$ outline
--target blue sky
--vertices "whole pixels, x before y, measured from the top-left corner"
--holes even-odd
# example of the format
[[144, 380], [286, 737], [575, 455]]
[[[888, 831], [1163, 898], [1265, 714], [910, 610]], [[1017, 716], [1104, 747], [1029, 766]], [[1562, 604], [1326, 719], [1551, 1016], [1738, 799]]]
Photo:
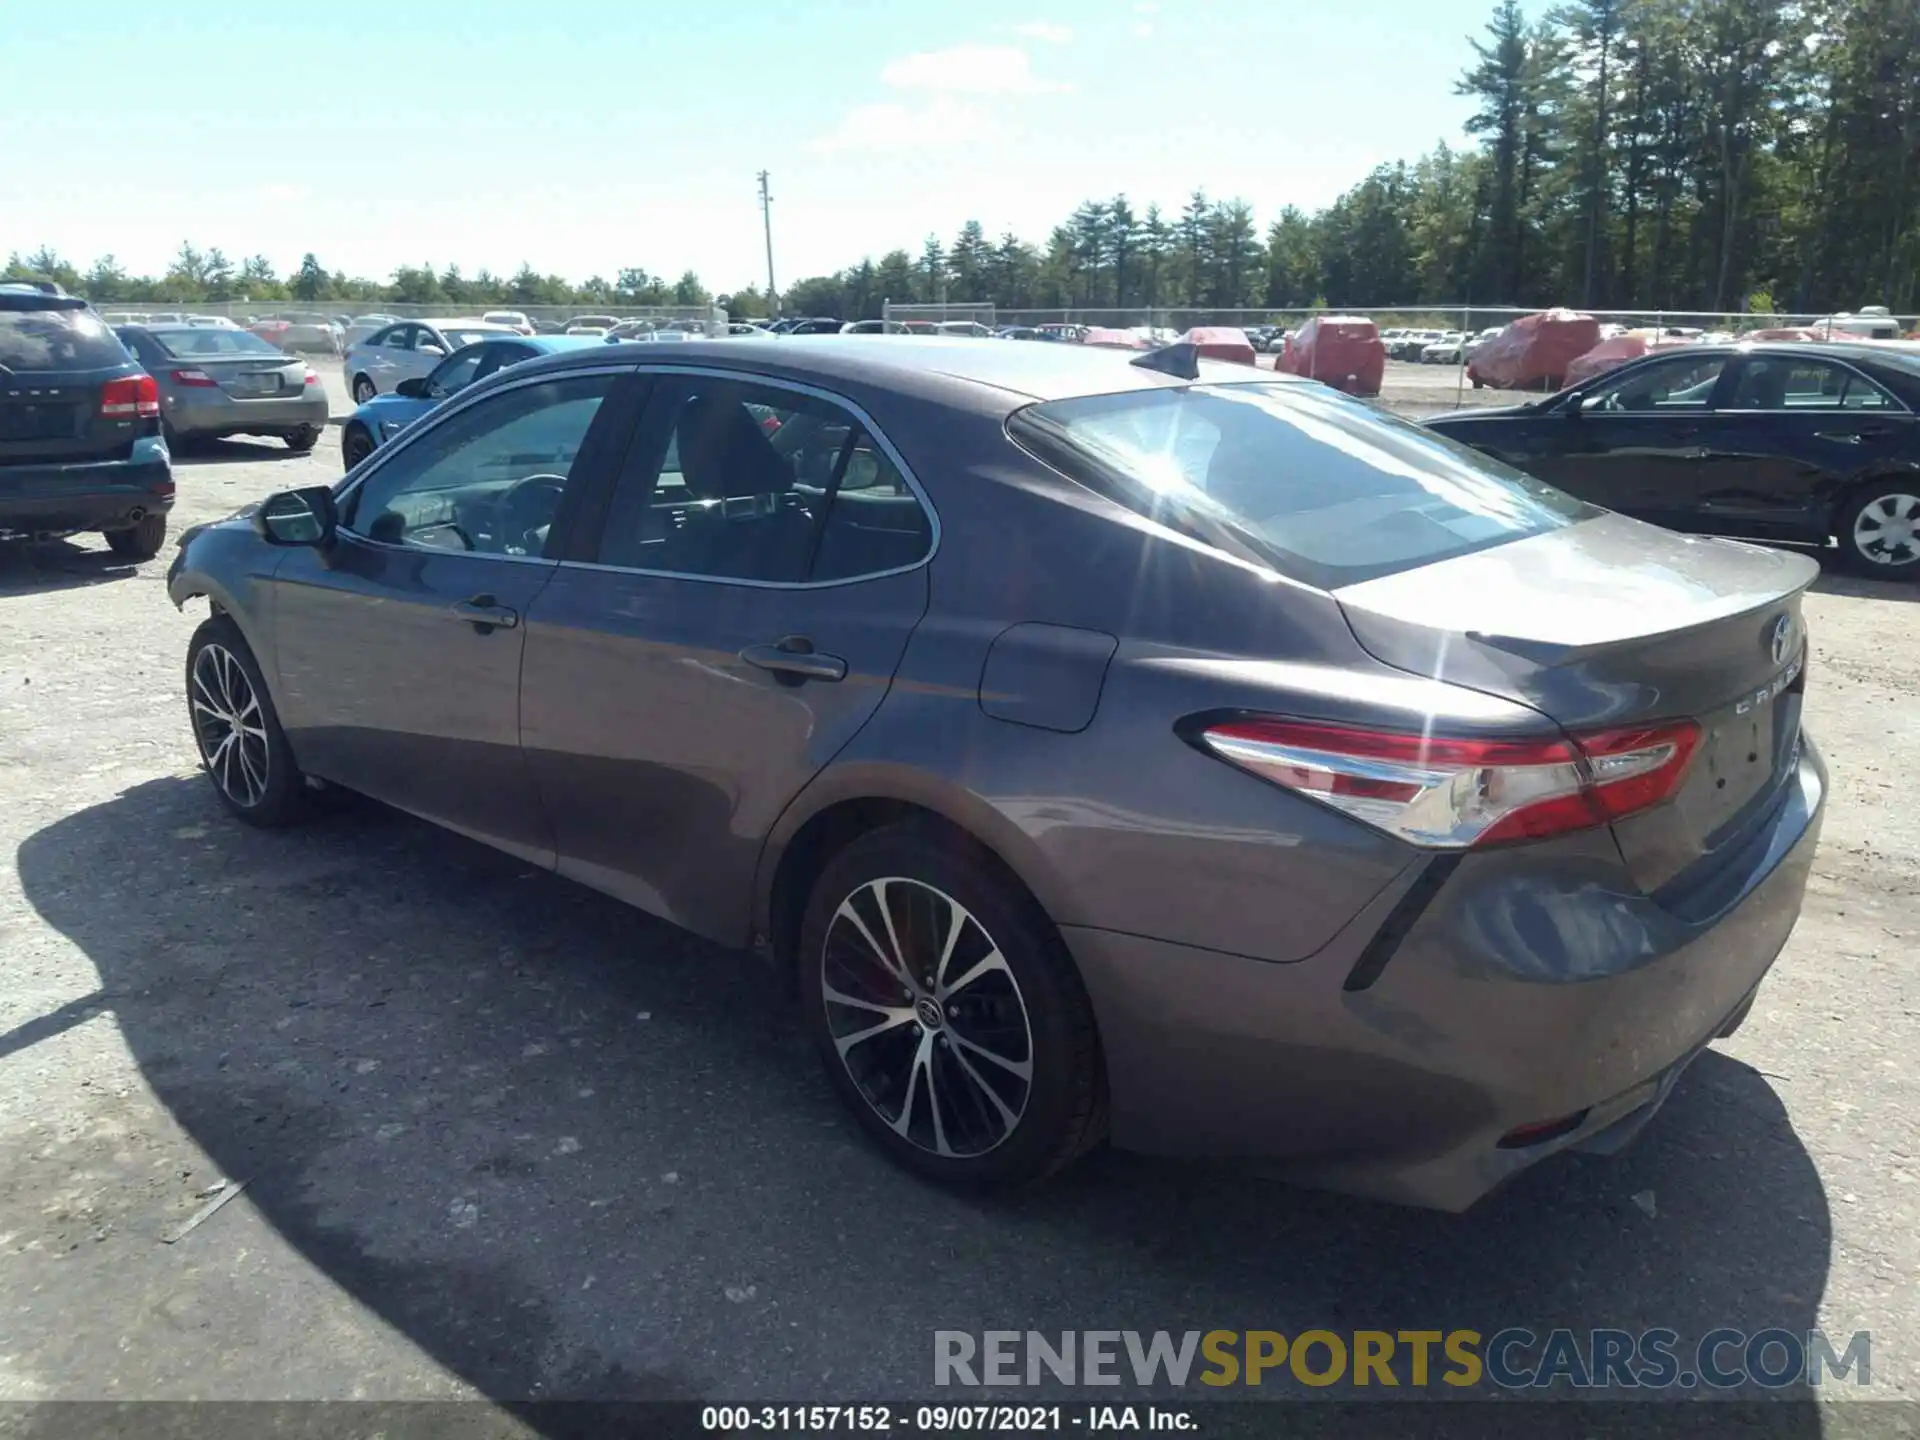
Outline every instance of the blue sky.
[[1080, 199], [1120, 192], [1176, 210], [1192, 188], [1252, 201], [1263, 223], [1286, 204], [1323, 205], [1376, 164], [1459, 139], [1468, 106], [1451, 92], [1491, 0], [1004, 0], [933, 5], [913, 0], [762, 0], [347, 3], [337, 0], [203, 6], [14, 6], [0, 41], [0, 251], [50, 244], [80, 265], [107, 251], [136, 272], [158, 272], [183, 239], [291, 267], [311, 248], [329, 268], [383, 278], [401, 262], [513, 271], [523, 260], [577, 280], [634, 265], [671, 276], [692, 267], [718, 291], [765, 279], [755, 172], [771, 171], [779, 283], [954, 232], [967, 218], [1038, 241]]

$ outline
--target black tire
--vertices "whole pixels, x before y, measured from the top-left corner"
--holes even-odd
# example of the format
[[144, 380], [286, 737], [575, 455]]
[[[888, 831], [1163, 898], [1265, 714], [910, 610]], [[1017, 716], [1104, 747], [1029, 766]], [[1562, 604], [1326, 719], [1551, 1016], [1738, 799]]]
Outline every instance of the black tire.
[[355, 404], [365, 404], [377, 397], [378, 392], [373, 382], [365, 375], [355, 376], [351, 386], [351, 394]]
[[[213, 615], [196, 629], [187, 653], [186, 678], [190, 724], [203, 765], [223, 805], [241, 821], [263, 828], [277, 828], [300, 822], [312, 812], [312, 793], [296, 764], [259, 667], [237, 625], [226, 615]], [[213, 719], [214, 713], [225, 711], [256, 722], [257, 743], [245, 753], [218, 750], [220, 737], [235, 727]]]
[[344, 429], [342, 437], [343, 471], [351, 471], [376, 448], [372, 435], [364, 427], [357, 424], [350, 424]]
[[[1888, 479], [1869, 483], [1856, 491], [1840, 508], [1834, 525], [1845, 567], [1862, 576], [1892, 581], [1920, 579], [1920, 539], [1912, 528], [1920, 516], [1920, 481]], [[1895, 539], [1890, 546], [1884, 538], [1890, 526]]]
[[139, 561], [151, 560], [158, 554], [164, 543], [168, 526], [168, 515], [163, 511], [148, 514], [131, 527], [104, 532], [104, 536], [112, 553], [121, 558]]
[[289, 449], [297, 453], [308, 453], [315, 447], [322, 433], [322, 426], [305, 426], [286, 434], [283, 438]]
[[[804, 1020], [833, 1083], [865, 1129], [896, 1161], [930, 1179], [960, 1190], [1008, 1189], [1037, 1182], [1067, 1166], [1105, 1138], [1107, 1113], [1105, 1073], [1091, 1006], [1064, 942], [1039, 906], [990, 855], [966, 839], [931, 825], [909, 822], [867, 833], [833, 856], [816, 882], [803, 919], [797, 960]], [[881, 884], [915, 978], [911, 991], [890, 966], [883, 970], [861, 937], [873, 933]], [[945, 976], [933, 976], [954, 911], [965, 911]], [[848, 1046], [845, 1061], [840, 1046], [870, 1021], [882, 1028]], [[844, 904], [867, 918], [865, 932], [840, 916]], [[861, 999], [858, 1006], [828, 1000], [828, 989]], [[979, 964], [996, 949], [1003, 965]]]

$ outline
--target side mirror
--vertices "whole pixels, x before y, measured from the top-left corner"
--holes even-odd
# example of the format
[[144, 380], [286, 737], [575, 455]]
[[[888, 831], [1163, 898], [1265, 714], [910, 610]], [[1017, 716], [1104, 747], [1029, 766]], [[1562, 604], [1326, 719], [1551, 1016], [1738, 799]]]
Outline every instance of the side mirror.
[[444, 357], [447, 352], [441, 346], [431, 343], [422, 343], [417, 346], [418, 353]]
[[402, 397], [418, 399], [430, 398], [429, 383], [427, 377], [409, 377], [399, 382], [395, 388], [395, 393]]
[[253, 516], [255, 529], [267, 543], [280, 546], [308, 546], [323, 548], [333, 543], [337, 526], [337, 509], [331, 488], [320, 486], [276, 493], [263, 500]]

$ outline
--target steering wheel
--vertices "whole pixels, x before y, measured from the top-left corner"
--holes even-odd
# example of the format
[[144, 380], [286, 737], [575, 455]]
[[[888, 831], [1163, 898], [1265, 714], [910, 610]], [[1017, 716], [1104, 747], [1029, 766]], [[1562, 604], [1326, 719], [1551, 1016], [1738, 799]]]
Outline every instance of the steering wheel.
[[496, 501], [496, 531], [505, 554], [537, 554], [544, 544], [545, 532], [554, 519], [566, 481], [564, 476], [550, 473], [533, 473], [513, 483]]

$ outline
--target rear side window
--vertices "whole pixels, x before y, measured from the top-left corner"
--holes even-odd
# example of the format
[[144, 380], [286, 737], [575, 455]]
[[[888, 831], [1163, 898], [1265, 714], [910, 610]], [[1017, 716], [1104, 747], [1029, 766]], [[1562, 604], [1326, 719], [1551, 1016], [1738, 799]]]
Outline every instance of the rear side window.
[[125, 366], [131, 358], [120, 340], [102, 320], [90, 311], [77, 309], [4, 309], [0, 309], [0, 365], [16, 373], [94, 370]]
[[1600, 512], [1513, 469], [1373, 407], [1312, 385], [1245, 384], [1153, 389], [1043, 403], [1018, 412], [1008, 423], [1014, 439], [1073, 478], [1150, 518], [1308, 583], [1331, 590], [1569, 525]]

